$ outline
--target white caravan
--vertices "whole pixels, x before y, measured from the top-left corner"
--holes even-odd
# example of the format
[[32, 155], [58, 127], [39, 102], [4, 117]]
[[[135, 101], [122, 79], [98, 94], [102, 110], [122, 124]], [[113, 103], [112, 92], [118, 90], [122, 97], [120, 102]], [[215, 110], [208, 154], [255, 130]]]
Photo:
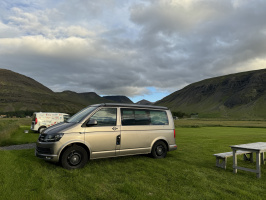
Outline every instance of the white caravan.
[[37, 131], [40, 133], [47, 128], [56, 124], [63, 122], [67, 119], [69, 118], [69, 114], [63, 113], [58, 113], [40, 112], [34, 112], [32, 120], [31, 130], [36, 131]]

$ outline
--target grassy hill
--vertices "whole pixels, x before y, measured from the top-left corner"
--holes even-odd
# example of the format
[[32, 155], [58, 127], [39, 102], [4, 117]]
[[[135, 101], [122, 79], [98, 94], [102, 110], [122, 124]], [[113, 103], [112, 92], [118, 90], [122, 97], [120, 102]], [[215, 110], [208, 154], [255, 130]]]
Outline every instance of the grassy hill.
[[195, 113], [199, 113], [199, 117], [218, 117], [227, 118], [250, 119], [266, 119], [266, 69], [259, 70], [240, 73], [217, 77], [205, 80], [191, 84], [182, 89], [171, 94], [156, 103], [156, 105], [161, 105], [169, 107], [173, 111], [181, 111], [188, 114]]
[[91, 92], [87, 93], [77, 93], [69, 91], [65, 91], [60, 93], [56, 93], [51, 90], [38, 82], [31, 78], [14, 72], [9, 70], [4, 69], [0, 69], [0, 113], [32, 111], [40, 111], [59, 112], [74, 113], [87, 106], [95, 103], [112, 102], [108, 100], [101, 97], [95, 93]]
[[144, 99], [139, 101], [135, 104], [146, 105], [151, 105], [155, 104], [147, 100]]
[[111, 101], [118, 103], [116, 102], [121, 103], [126, 103], [131, 104], [133, 103], [128, 97], [124, 96], [116, 95], [118, 96], [104, 96], [102, 97], [108, 100]]
[[109, 103], [114, 103], [113, 101], [109, 100], [99, 96], [99, 95], [94, 92], [82, 93], [78, 93], [71, 91], [62, 91], [64, 92], [60, 92], [56, 93], [59, 97], [65, 100], [75, 104], [79, 104], [83, 106], [83, 107], [86, 106], [93, 104], [104, 103], [111, 102]]

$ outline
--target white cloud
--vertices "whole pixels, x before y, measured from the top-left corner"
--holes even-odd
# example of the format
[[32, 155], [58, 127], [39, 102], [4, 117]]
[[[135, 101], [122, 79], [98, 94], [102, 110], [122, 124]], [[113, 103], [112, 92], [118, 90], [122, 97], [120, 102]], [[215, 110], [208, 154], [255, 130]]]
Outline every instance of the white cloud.
[[266, 58], [266, 27], [265, 23], [266, 13], [266, 1], [210, 0], [164, 0], [122, 1], [116, 0], [84, 1], [78, 0], [62, 1], [40, 1], [26, 0], [20, 1], [12, 0], [0, 2], [0, 52], [1, 68], [7, 68], [34, 78], [55, 91], [70, 90], [78, 92], [85, 92], [94, 91], [102, 95], [123, 94], [130, 96], [149, 94], [148, 87], [170, 92], [180, 89], [187, 84], [207, 78], [242, 71], [265, 68]]

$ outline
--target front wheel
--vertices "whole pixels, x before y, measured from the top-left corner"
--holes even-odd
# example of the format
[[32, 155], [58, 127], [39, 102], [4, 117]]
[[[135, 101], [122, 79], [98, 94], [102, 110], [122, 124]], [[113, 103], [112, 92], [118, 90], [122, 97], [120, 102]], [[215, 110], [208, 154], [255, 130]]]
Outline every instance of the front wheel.
[[151, 153], [152, 157], [157, 159], [160, 158], [165, 158], [167, 154], [167, 148], [166, 144], [162, 141], [158, 141], [153, 145]]
[[84, 167], [88, 161], [88, 156], [87, 152], [83, 147], [75, 145], [72, 146], [65, 150], [62, 156], [61, 162], [62, 166], [66, 169], [75, 169]]
[[41, 133], [47, 128], [45, 127], [40, 127], [38, 131], [40, 133]]

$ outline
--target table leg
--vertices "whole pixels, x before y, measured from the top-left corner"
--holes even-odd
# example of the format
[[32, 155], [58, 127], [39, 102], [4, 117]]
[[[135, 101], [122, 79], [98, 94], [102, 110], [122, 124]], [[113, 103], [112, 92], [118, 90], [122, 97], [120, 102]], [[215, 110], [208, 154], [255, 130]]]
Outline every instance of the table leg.
[[251, 152], [250, 157], [250, 162], [253, 163], [253, 152]]
[[261, 176], [261, 159], [260, 161], [261, 156], [260, 152], [256, 152], [256, 164], [257, 178], [260, 178]]
[[237, 160], [236, 149], [233, 149], [233, 172], [236, 173], [237, 173], [237, 168], [236, 170], [237, 164]]
[[265, 164], [264, 157], [264, 152], [261, 152], [261, 164]]

